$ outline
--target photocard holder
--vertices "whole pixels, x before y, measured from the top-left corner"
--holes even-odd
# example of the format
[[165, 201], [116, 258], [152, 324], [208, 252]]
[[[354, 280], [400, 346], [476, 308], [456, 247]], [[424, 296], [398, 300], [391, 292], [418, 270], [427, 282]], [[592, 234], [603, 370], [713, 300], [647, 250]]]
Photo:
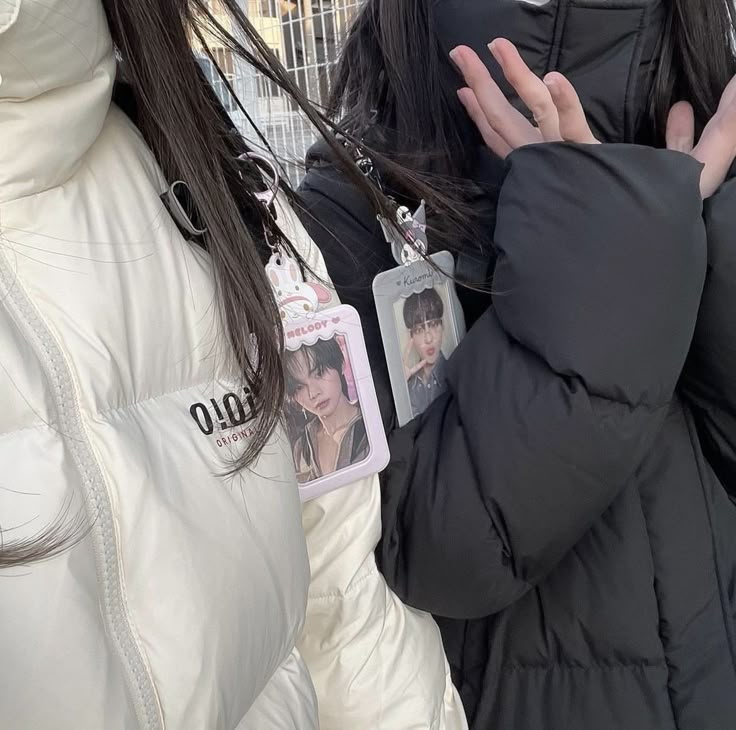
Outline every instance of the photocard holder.
[[373, 282], [373, 290], [398, 422], [401, 427], [424, 411], [445, 389], [446, 362], [465, 334], [464, 315], [454, 287], [454, 259], [448, 251], [441, 251], [429, 257], [433, 265], [423, 258], [379, 274]]
[[317, 312], [301, 319], [284, 321], [286, 386], [287, 392], [285, 415], [287, 433], [294, 458], [301, 499], [307, 501], [383, 470], [389, 462], [389, 450], [381, 418], [359, 316], [355, 309], [345, 304]]
[[[382, 471], [389, 464], [389, 450], [381, 417], [359, 316], [354, 308], [344, 305], [335, 306], [334, 288], [327, 283], [305, 279], [301, 266], [290, 254], [280, 233], [264, 223], [264, 235], [272, 254], [264, 269], [278, 306], [284, 337], [284, 364], [286, 387], [284, 418], [288, 439], [294, 460], [300, 498], [304, 502]], [[248, 155], [270, 171], [268, 190], [255, 196], [263, 207], [264, 219], [277, 222], [273, 203], [279, 190], [279, 176], [274, 164], [265, 158]]]

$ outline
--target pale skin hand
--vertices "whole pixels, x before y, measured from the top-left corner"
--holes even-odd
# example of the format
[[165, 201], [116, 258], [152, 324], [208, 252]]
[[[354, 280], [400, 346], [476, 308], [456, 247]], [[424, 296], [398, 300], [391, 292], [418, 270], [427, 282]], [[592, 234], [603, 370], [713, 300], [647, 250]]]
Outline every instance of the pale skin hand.
[[409, 361], [414, 348], [413, 342], [410, 338], [404, 351], [403, 361], [405, 377], [407, 381], [426, 366], [427, 362], [423, 359], [413, 366], [409, 366]]
[[[505, 157], [518, 147], [541, 142], [569, 142], [583, 144], [598, 144], [587, 122], [581, 103], [573, 86], [561, 73], [553, 72], [540, 79], [527, 66], [512, 43], [504, 39], [497, 39], [488, 46], [507, 79], [532, 114], [536, 125], [532, 124], [508, 102], [483, 63], [472, 49], [460, 46], [449, 54], [463, 76], [468, 87], [458, 90], [458, 96], [489, 148], [500, 157]], [[700, 185], [702, 198], [709, 197], [720, 187], [736, 155], [736, 78], [729, 83], [722, 96], [718, 110], [704, 130], [698, 143], [694, 144], [694, 117], [692, 107], [686, 102], [675, 103], [669, 115], [666, 138], [668, 148], [688, 154], [704, 164]]]
[[736, 76], [727, 86], [723, 93], [716, 113], [707, 124], [697, 144], [694, 143], [694, 113], [691, 105], [687, 102], [679, 102], [672, 107], [668, 118], [666, 134], [667, 148], [688, 154], [703, 163], [705, 167], [701, 176], [701, 192], [704, 199], [713, 194], [724, 181], [736, 154]]

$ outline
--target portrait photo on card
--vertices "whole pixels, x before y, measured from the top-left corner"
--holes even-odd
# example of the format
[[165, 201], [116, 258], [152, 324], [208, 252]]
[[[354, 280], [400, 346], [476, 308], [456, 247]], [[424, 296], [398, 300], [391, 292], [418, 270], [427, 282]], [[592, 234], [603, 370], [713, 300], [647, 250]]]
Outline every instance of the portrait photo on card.
[[358, 314], [351, 306], [340, 306], [286, 325], [284, 361], [286, 386], [285, 422], [302, 500], [307, 500], [354, 482], [363, 477], [381, 471], [388, 462], [388, 448], [379, 410]]
[[454, 269], [452, 256], [445, 251], [431, 257], [439, 271], [423, 261], [391, 270], [376, 277], [373, 287], [399, 425], [403, 425], [426, 410], [446, 389], [446, 377], [447, 361], [465, 333], [464, 320], [452, 279]]

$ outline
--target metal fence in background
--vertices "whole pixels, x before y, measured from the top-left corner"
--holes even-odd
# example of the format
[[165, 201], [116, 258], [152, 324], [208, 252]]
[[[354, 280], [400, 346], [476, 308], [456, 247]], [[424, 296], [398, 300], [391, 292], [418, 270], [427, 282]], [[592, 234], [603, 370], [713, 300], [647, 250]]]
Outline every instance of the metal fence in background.
[[[362, 0], [242, 0], [250, 20], [270, 47], [274, 51], [300, 88], [315, 104], [326, 105], [329, 89], [329, 72], [337, 58], [347, 30], [362, 4]], [[306, 152], [314, 140], [314, 132], [307, 121], [293, 103], [281, 89], [242, 63], [218, 57], [218, 64], [228, 76], [254, 122], [269, 141], [276, 155], [283, 160], [292, 184], [297, 185], [303, 174], [303, 161]], [[231, 104], [230, 109], [236, 122], [247, 140], [258, 143], [251, 125]]]

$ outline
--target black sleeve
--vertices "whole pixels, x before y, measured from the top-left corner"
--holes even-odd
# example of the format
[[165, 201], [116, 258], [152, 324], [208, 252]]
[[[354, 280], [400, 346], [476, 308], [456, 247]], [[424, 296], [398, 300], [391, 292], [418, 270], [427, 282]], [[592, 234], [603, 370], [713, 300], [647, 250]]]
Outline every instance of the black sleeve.
[[529, 146], [513, 153], [500, 195], [495, 239], [499, 254], [494, 283], [493, 308], [475, 324], [448, 363], [448, 391], [420, 417], [390, 436], [392, 460], [383, 477], [383, 536], [378, 558], [389, 584], [407, 604], [450, 618], [477, 618], [504, 609], [542, 579], [584, 535], [631, 478], [660, 429], [690, 346], [705, 274], [706, 245], [699, 188], [700, 165], [682, 154], [624, 145], [581, 146], [554, 144]]
[[692, 347], [683, 379], [683, 393], [694, 406], [698, 428], [706, 455], [722, 483], [736, 499], [736, 179], [732, 178], [706, 203], [705, 210], [708, 244], [708, 270]]

